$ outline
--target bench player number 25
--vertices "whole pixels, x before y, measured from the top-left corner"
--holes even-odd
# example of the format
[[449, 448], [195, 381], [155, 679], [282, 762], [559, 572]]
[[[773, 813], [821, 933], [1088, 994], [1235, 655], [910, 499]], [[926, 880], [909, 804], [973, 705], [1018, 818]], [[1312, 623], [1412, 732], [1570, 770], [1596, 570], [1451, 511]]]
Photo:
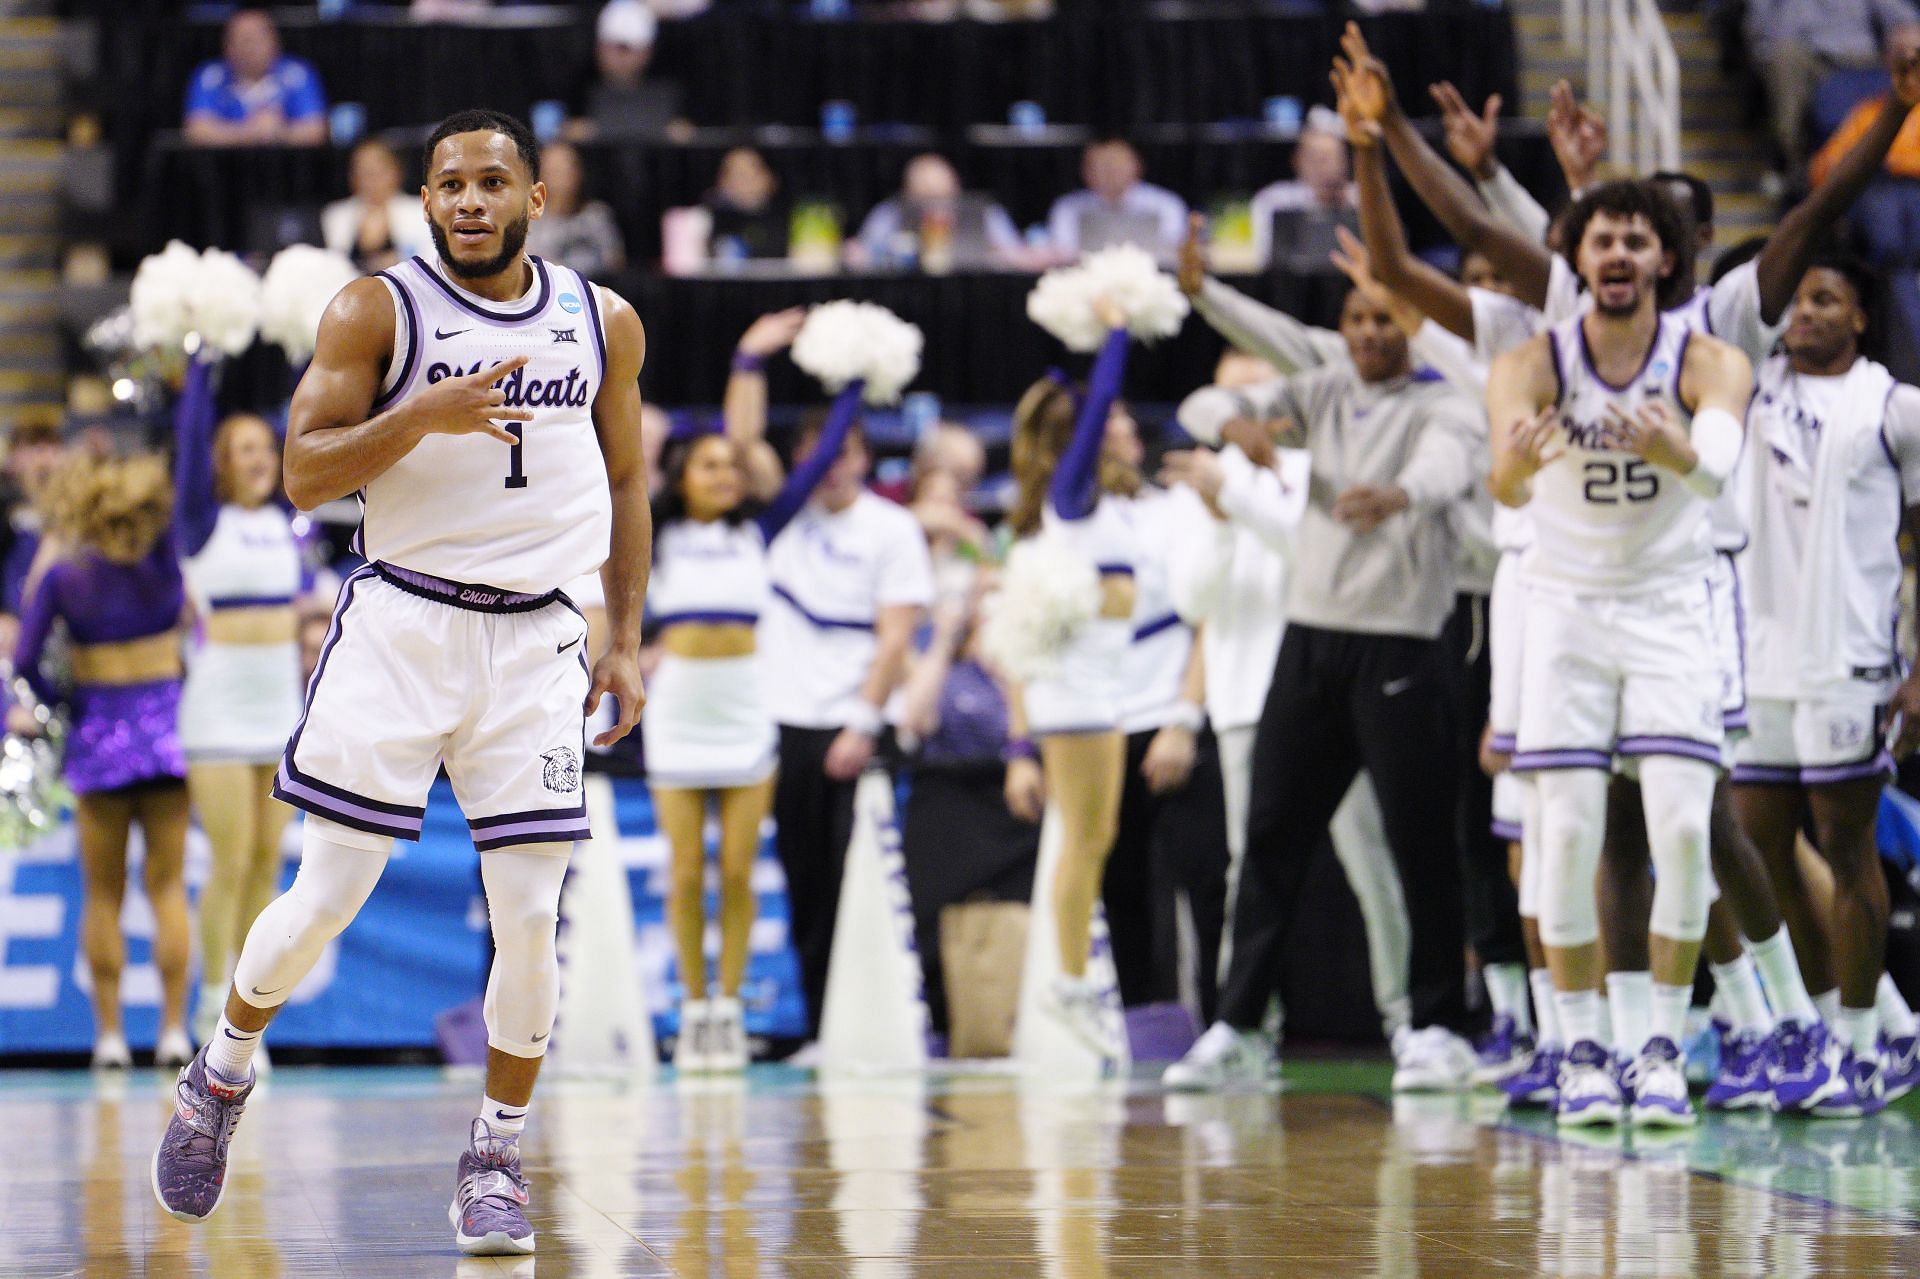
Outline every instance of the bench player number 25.
[[1585, 501], [1600, 504], [1617, 504], [1623, 501], [1634, 503], [1652, 500], [1659, 493], [1659, 477], [1645, 460], [1636, 458], [1620, 462], [1605, 460], [1587, 461], [1583, 472]]

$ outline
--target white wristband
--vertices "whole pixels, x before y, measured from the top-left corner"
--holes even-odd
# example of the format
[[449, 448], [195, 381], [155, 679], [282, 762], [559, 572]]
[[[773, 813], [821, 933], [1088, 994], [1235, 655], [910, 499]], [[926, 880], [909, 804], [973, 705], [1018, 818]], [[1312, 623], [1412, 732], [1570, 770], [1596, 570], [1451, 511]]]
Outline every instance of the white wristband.
[[1200, 732], [1205, 723], [1205, 712], [1203, 707], [1187, 700], [1176, 703], [1165, 727], [1183, 728], [1196, 734]]
[[856, 700], [852, 709], [847, 716], [843, 727], [869, 737], [877, 738], [882, 731], [883, 723], [881, 710], [862, 700]]
[[1689, 439], [1696, 454], [1696, 466], [1681, 479], [1691, 491], [1708, 498], [1717, 497], [1737, 464], [1744, 439], [1744, 431], [1740, 421], [1724, 409], [1710, 408], [1693, 415]]

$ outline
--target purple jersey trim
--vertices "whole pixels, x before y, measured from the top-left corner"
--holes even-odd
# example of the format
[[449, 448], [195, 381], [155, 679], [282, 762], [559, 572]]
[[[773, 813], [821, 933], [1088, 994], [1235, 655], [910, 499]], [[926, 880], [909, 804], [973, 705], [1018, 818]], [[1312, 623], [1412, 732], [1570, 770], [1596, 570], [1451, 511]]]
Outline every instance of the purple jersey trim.
[[1183, 624], [1182, 619], [1176, 614], [1170, 613], [1142, 624], [1133, 630], [1132, 642], [1139, 643]]
[[1494, 819], [1490, 824], [1490, 832], [1493, 837], [1509, 842], [1520, 842], [1523, 838], [1523, 828], [1520, 823]]
[[657, 626], [662, 629], [681, 624], [756, 624], [760, 616], [754, 612], [711, 610], [688, 610], [662, 615], [655, 619]]
[[875, 628], [872, 621], [826, 618], [813, 613], [803, 606], [793, 594], [785, 588], [777, 584], [771, 587], [772, 594], [795, 610], [802, 618], [815, 627], [823, 629], [842, 629], [872, 632]]
[[1562, 748], [1514, 753], [1509, 771], [1519, 772], [1585, 768], [1610, 769], [1612, 765], [1612, 753], [1606, 750], [1575, 748]]
[[376, 396], [370, 412], [377, 413], [389, 407], [403, 395], [409, 386], [416, 371], [424, 341], [420, 328], [419, 312], [405, 284], [391, 271], [379, 272], [379, 277], [388, 281], [393, 287], [404, 308], [408, 319], [407, 350], [401, 365], [401, 372], [391, 389]]
[[211, 611], [246, 608], [290, 606], [295, 602], [295, 597], [290, 595], [273, 595], [271, 596], [230, 596], [213, 598], [207, 603]]
[[460, 307], [479, 318], [493, 324], [502, 325], [516, 325], [530, 320], [545, 310], [551, 298], [552, 286], [549, 272], [543, 260], [530, 254], [528, 260], [535, 273], [538, 285], [534, 299], [526, 310], [510, 313], [493, 312], [477, 305], [468, 299], [441, 277], [424, 258], [417, 256], [410, 260], [418, 268], [418, 273]]

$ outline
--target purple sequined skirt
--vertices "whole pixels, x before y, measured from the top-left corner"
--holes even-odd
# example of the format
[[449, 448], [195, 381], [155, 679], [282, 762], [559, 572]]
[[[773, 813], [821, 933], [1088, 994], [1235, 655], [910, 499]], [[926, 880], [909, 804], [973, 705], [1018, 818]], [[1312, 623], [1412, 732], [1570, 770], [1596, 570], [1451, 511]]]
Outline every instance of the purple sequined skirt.
[[132, 685], [85, 685], [75, 688], [70, 698], [71, 725], [65, 747], [64, 773], [69, 784], [76, 793], [100, 792], [156, 780], [185, 779], [186, 764], [177, 729], [182, 684], [179, 678]]

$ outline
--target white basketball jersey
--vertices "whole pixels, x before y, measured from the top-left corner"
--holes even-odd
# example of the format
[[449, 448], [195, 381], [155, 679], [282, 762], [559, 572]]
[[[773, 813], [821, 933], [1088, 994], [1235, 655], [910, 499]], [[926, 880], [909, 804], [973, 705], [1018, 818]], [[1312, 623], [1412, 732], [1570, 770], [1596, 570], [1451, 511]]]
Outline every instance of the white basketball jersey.
[[1610, 407], [1631, 416], [1649, 401], [1664, 401], [1684, 428], [1690, 428], [1691, 415], [1678, 401], [1678, 380], [1690, 331], [1682, 320], [1664, 315], [1639, 371], [1625, 387], [1610, 386], [1596, 374], [1584, 335], [1583, 317], [1574, 316], [1548, 331], [1560, 389], [1557, 401], [1565, 452], [1535, 475], [1529, 508], [1534, 520], [1534, 543], [1525, 562], [1530, 580], [1565, 589], [1588, 591], [1634, 590], [1663, 585], [1710, 568], [1712, 557], [1708, 502], [1684, 486], [1673, 472], [1608, 446], [1605, 439]]
[[197, 553], [183, 561], [183, 574], [191, 600], [201, 612], [225, 608], [292, 604], [302, 590], [304, 576], [300, 548], [289, 515], [271, 502], [251, 510], [229, 503], [219, 509], [212, 534]]
[[375, 409], [377, 413], [447, 377], [468, 374], [525, 354], [529, 362], [502, 382], [507, 406], [532, 409], [532, 421], [506, 424], [521, 440], [511, 446], [484, 434], [431, 434], [362, 491], [363, 518], [355, 549], [367, 558], [447, 579], [517, 592], [543, 593], [600, 568], [610, 551], [611, 501], [607, 473], [592, 419], [592, 405], [605, 376], [605, 336], [595, 287], [575, 271], [530, 256], [535, 281], [526, 296], [510, 304], [493, 303], [459, 287], [435, 264], [417, 256], [379, 275], [395, 296], [395, 353]]

